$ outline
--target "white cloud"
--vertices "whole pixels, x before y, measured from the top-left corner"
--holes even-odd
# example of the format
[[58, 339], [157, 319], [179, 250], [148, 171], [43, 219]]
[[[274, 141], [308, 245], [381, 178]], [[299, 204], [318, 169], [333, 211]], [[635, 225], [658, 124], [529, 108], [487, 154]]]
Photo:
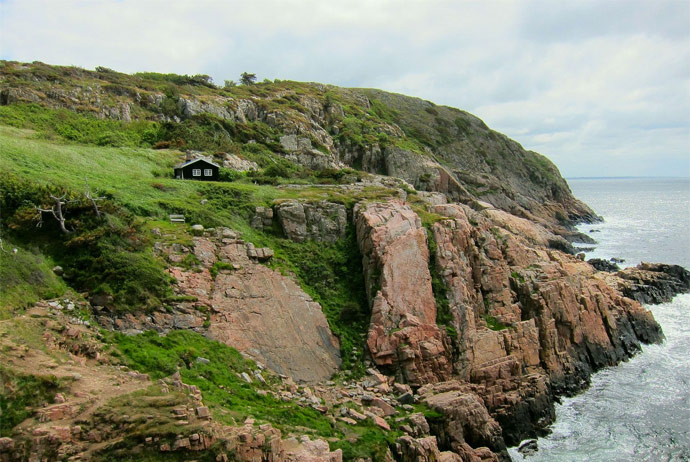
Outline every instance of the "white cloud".
[[243, 71], [256, 72], [259, 77], [317, 81], [348, 86], [376, 87], [411, 95], [472, 111], [494, 128], [553, 159], [565, 175], [578, 176], [594, 171], [601, 175], [662, 174], [690, 174], [690, 4], [684, 0], [608, 2], [579, 0], [573, 2], [493, 0], [489, 1], [413, 0], [265, 0], [243, 1], [211, 0], [0, 0], [0, 58], [77, 65], [89, 68], [101, 65], [127, 72], [144, 71], [211, 74], [218, 82], [236, 77]]

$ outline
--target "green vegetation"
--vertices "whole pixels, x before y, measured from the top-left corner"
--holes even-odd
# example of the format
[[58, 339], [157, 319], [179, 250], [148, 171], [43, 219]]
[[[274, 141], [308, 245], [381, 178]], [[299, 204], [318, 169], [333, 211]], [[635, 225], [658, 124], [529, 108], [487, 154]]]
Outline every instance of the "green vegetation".
[[[12, 233], [12, 239], [24, 247], [34, 245], [63, 267], [73, 286], [96, 293], [112, 295], [119, 310], [160, 307], [160, 299], [171, 293], [170, 278], [165, 274], [163, 263], [153, 256], [141, 227], [141, 222], [129, 212], [107, 199], [100, 201], [98, 215], [89, 200], [75, 191], [40, 185], [8, 175], [3, 181], [0, 204], [5, 214], [4, 226]], [[63, 198], [62, 214], [68, 233], [61, 232], [56, 218], [49, 212], [38, 212], [36, 206], [48, 210], [55, 206], [51, 196]], [[39, 269], [30, 276], [40, 283], [36, 290], [41, 290], [41, 279], [48, 282], [48, 287], [59, 290], [60, 284]], [[2, 270], [10, 275], [28, 269], [26, 263], [13, 270]]]
[[[279, 428], [290, 429], [297, 427], [311, 428], [319, 436], [331, 436], [334, 431], [329, 420], [318, 412], [310, 408], [303, 408], [292, 402], [285, 402], [275, 398], [269, 394], [265, 396], [256, 392], [256, 388], [267, 388], [257, 383], [250, 385], [237, 375], [242, 372], [250, 373], [257, 368], [254, 363], [245, 359], [234, 349], [219, 342], [210, 340], [193, 331], [171, 331], [167, 336], [161, 337], [158, 333], [151, 331], [135, 336], [126, 336], [118, 333], [112, 334], [111, 341], [116, 344], [126, 363], [133, 368], [151, 375], [154, 380], [171, 375], [179, 370], [184, 383], [198, 386], [204, 397], [204, 402], [217, 411], [216, 417], [228, 423], [242, 421], [250, 416], [270, 422]], [[208, 359], [208, 363], [195, 360], [200, 357]]]
[[510, 328], [511, 326], [504, 324], [494, 317], [489, 314], [484, 314], [483, 318], [486, 323], [488, 328], [495, 331], [498, 331]]
[[145, 121], [140, 121], [128, 123], [109, 119], [99, 119], [92, 115], [81, 114], [65, 109], [49, 109], [36, 104], [17, 104], [13, 105], [0, 106], [0, 118], [3, 124], [18, 128], [35, 130], [40, 138], [53, 139], [60, 139], [85, 144], [91, 144], [99, 146], [126, 146], [130, 147], [149, 146], [159, 141], [161, 135], [159, 123]]
[[53, 376], [39, 376], [18, 374], [0, 365], [0, 437], [10, 436], [14, 427], [32, 415], [35, 409], [47, 403], [52, 403], [56, 393], [65, 385], [62, 381]]
[[270, 243], [275, 252], [275, 265], [295, 274], [306, 292], [316, 301], [320, 303], [333, 333], [340, 338], [343, 368], [355, 375], [363, 375], [364, 367], [362, 358], [364, 351], [364, 341], [369, 321], [370, 311], [364, 287], [362, 268], [362, 259], [356, 240], [354, 229], [350, 226], [345, 238], [331, 245], [312, 241], [298, 243], [285, 239], [275, 239]]
[[[182, 379], [185, 383], [198, 386], [203, 395], [204, 402], [211, 407], [216, 418], [227, 423], [241, 422], [249, 416], [271, 423], [285, 432], [296, 431], [327, 438], [336, 437], [337, 441], [331, 444], [331, 449], [342, 448], [345, 460], [353, 460], [359, 457], [370, 457], [376, 461], [383, 461], [387, 449], [401, 433], [397, 430], [387, 433], [368, 421], [352, 427], [342, 423], [333, 423], [325, 416], [310, 407], [302, 407], [293, 402], [279, 400], [270, 393], [257, 393], [256, 389], [270, 390], [271, 377], [267, 377], [269, 385], [248, 384], [237, 375], [242, 372], [251, 373], [257, 369], [254, 363], [245, 359], [234, 349], [190, 331], [173, 331], [163, 338], [153, 331], [135, 336], [127, 336], [116, 333], [110, 334], [110, 340], [116, 345], [124, 362], [133, 368], [151, 375], [154, 380], [168, 376], [179, 370]], [[114, 408], [142, 406], [142, 401], [156, 400], [159, 406], [174, 406], [165, 395], [155, 399], [155, 393], [149, 390], [140, 392], [137, 396], [127, 395], [110, 404]], [[139, 431], [143, 435], [149, 430], [162, 434], [171, 429], [174, 435], [175, 427], [171, 422], [154, 422]], [[200, 356], [210, 361], [196, 361]], [[130, 415], [142, 414], [133, 411]]]
[[[64, 293], [66, 289], [65, 283], [52, 272], [53, 264], [41, 253], [15, 244], [11, 241], [3, 241], [0, 251], [0, 320], [11, 316], [11, 309], [27, 307], [41, 299], [58, 297]], [[18, 249], [15, 254], [13, 249]]]
[[453, 342], [457, 341], [457, 332], [453, 325], [453, 318], [448, 297], [449, 288], [438, 270], [436, 259], [437, 245], [432, 231], [429, 224], [427, 230], [428, 242], [430, 255], [428, 265], [432, 280], [432, 289], [436, 303], [437, 312], [436, 319], [436, 324], [445, 329], [447, 333]]
[[220, 261], [218, 261], [214, 263], [210, 269], [210, 273], [213, 278], [214, 278], [223, 270], [232, 270], [234, 269], [233, 264]]
[[521, 283], [525, 283], [525, 279], [519, 272], [515, 271], [514, 270], [511, 274], [511, 277]]

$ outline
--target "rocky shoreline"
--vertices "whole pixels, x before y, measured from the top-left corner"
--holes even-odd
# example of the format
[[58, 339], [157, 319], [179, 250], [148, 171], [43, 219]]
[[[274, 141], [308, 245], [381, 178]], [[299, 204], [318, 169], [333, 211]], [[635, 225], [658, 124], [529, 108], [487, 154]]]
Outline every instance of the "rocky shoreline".
[[[427, 207], [441, 218], [425, 229], [417, 213], [402, 199], [357, 205], [351, 213], [355, 224], [372, 313], [367, 342], [371, 364], [379, 369], [388, 385], [409, 384], [412, 402], [423, 403], [440, 415], [428, 422], [429, 434], [412, 433], [399, 442], [403, 461], [432, 460], [436, 451], [463, 454], [463, 460], [509, 460], [506, 448], [545, 433], [555, 418], [554, 404], [560, 396], [571, 396], [587, 387], [592, 372], [627, 359], [640, 350], [640, 344], [662, 341], [663, 333], [649, 312], [636, 301], [664, 300], [688, 289], [688, 271], [675, 266], [646, 264], [615, 273], [600, 272], [577, 257], [551, 249], [552, 232], [531, 222], [492, 208], [477, 211], [463, 205], [445, 203], [430, 198]], [[171, 262], [180, 295], [196, 297], [194, 302], [180, 303], [175, 312], [148, 317], [127, 316], [123, 318], [99, 317], [101, 324], [126, 332], [191, 328], [240, 349], [271, 368], [303, 382], [322, 382], [328, 379], [339, 363], [338, 349], [309, 336], [291, 339], [295, 330], [281, 321], [284, 308], [297, 309], [295, 304], [270, 305], [272, 300], [285, 298], [277, 292], [265, 292], [258, 287], [286, 287], [279, 274], [271, 275], [259, 261], [273, 254], [269, 249], [255, 249], [232, 231], [220, 229], [194, 238], [193, 248], [159, 247], [159, 251]], [[285, 212], [289, 204], [281, 203], [274, 208], [287, 235], [301, 241], [310, 232], [312, 239], [335, 240], [342, 236], [344, 212], [306, 215]], [[268, 339], [251, 337], [253, 332], [264, 332], [266, 328], [246, 322], [240, 307], [248, 302], [247, 311], [263, 310], [262, 324], [286, 327]], [[337, 345], [316, 304], [298, 293], [306, 305], [288, 317], [312, 315], [331, 345]], [[201, 270], [185, 270], [174, 266], [188, 252], [201, 261]], [[451, 315], [448, 325], [437, 324], [440, 303]], [[212, 307], [208, 323], [192, 306], [201, 304]], [[214, 277], [208, 272], [217, 261], [229, 268]], [[443, 294], [431, 289], [434, 277], [443, 281]], [[256, 212], [268, 226], [272, 214], [263, 209]], [[310, 210], [332, 210], [336, 204], [321, 203]], [[303, 359], [305, 353], [330, 359], [326, 362]], [[292, 202], [289, 210], [308, 208]], [[384, 392], [377, 399], [396, 399]]]

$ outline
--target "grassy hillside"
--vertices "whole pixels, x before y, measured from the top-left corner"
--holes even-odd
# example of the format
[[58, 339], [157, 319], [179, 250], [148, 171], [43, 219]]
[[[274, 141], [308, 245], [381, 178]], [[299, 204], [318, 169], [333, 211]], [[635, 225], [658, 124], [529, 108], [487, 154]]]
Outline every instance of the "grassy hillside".
[[[322, 305], [333, 330], [341, 339], [345, 368], [361, 367], [358, 359], [364, 350], [363, 337], [368, 321], [368, 308], [361, 281], [361, 260], [353, 232], [344, 241], [331, 245], [311, 243], [297, 244], [284, 238], [276, 231], [261, 232], [249, 227], [255, 206], [268, 206], [277, 198], [326, 199], [352, 206], [358, 199], [390, 196], [393, 192], [381, 187], [368, 187], [346, 194], [340, 188], [318, 187], [284, 188], [279, 186], [255, 184], [252, 178], [240, 178], [233, 182], [194, 182], [171, 179], [172, 167], [182, 155], [180, 151], [86, 145], [64, 140], [46, 139], [37, 131], [0, 126], [1, 168], [11, 174], [1, 182], [3, 206], [3, 232], [27, 248], [37, 248], [38, 256], [62, 265], [74, 290], [113, 295], [119, 310], [136, 311], [159, 307], [171, 293], [167, 276], [163, 273], [164, 265], [151, 251], [153, 240], [150, 230], [156, 227], [172, 230], [181, 226], [184, 234], [190, 224], [199, 223], [207, 227], [226, 226], [242, 232], [245, 239], [259, 246], [269, 246], [277, 252], [272, 265], [297, 276], [303, 288]], [[17, 275], [6, 279], [13, 287], [4, 292], [2, 300], [6, 307], [29, 304], [40, 295], [57, 294], [64, 290], [64, 283], [53, 274], [48, 263], [41, 263], [40, 281], [45, 281], [45, 287], [35, 284], [16, 284], [20, 275], [16, 265], [3, 270]], [[64, 205], [65, 225], [75, 232], [68, 235], [59, 232], [54, 219], [47, 212], [42, 215], [42, 228], [35, 228], [40, 219], [35, 207], [51, 208], [49, 194], [59, 196], [66, 193], [76, 202]], [[83, 196], [87, 183], [94, 196], [106, 198], [101, 203], [107, 221], [97, 221]], [[166, 218], [169, 213], [182, 213], [187, 217], [188, 225], [169, 225]], [[29, 258], [30, 254], [22, 251], [17, 258]]]

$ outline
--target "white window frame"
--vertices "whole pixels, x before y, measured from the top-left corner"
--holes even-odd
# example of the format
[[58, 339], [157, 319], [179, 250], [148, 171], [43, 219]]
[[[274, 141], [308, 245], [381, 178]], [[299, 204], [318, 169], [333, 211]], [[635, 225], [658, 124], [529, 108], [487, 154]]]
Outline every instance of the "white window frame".
[[204, 169], [204, 176], [212, 176], [213, 174], [213, 173], [212, 169]]
[[192, 175], [195, 177], [201, 176], [201, 169], [193, 169], [192, 171]]

